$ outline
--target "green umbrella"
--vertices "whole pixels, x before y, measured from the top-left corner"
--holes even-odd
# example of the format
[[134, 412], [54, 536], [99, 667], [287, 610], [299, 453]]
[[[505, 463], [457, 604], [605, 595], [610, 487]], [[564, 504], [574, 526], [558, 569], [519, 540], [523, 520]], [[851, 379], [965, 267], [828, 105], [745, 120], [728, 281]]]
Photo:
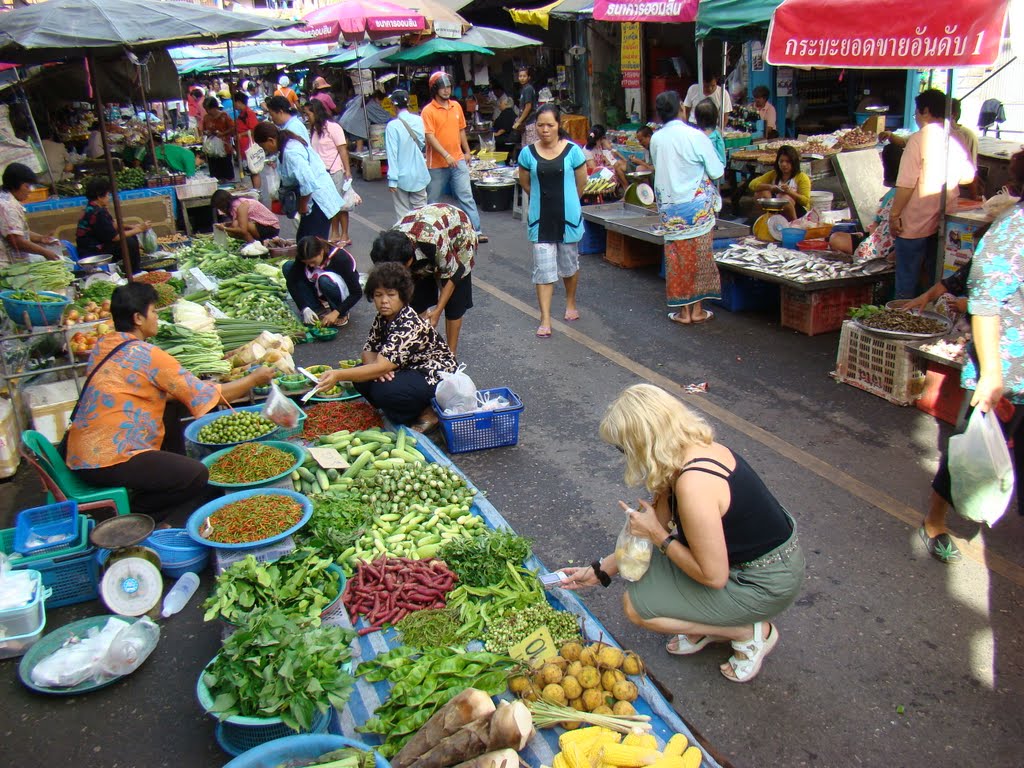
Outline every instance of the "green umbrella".
[[321, 59], [321, 63], [327, 65], [345, 64], [351, 62], [368, 58], [386, 51], [385, 56], [398, 51], [398, 46], [391, 46], [382, 49], [371, 43], [366, 43], [357, 47], [334, 52], [329, 56]]
[[368, 55], [359, 58], [346, 66], [346, 69], [355, 70], [385, 68], [391, 68], [393, 65], [388, 60], [390, 56], [397, 54], [400, 50], [399, 46], [395, 45], [384, 48], [378, 49]]
[[485, 55], [495, 55], [491, 49], [458, 40], [442, 38], [433, 38], [421, 44], [401, 51], [386, 58], [389, 63], [425, 63], [436, 57], [442, 58], [449, 55], [467, 53], [475, 53]]

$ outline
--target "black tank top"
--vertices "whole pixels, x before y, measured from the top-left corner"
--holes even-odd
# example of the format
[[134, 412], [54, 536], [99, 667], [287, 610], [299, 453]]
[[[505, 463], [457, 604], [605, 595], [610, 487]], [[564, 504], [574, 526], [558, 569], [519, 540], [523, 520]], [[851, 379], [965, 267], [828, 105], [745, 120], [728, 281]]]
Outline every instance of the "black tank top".
[[[693, 459], [682, 468], [680, 474], [689, 471], [704, 472], [726, 480], [729, 485], [731, 496], [730, 506], [722, 519], [722, 523], [730, 566], [756, 559], [780, 546], [790, 538], [793, 529], [790, 520], [782, 506], [743, 458], [733, 452], [736, 463], [735, 470], [730, 470], [718, 461], [708, 458]], [[674, 488], [669, 489], [670, 510], [676, 527], [675, 537], [686, 544], [676, 506]], [[692, 466], [698, 463], [707, 463], [715, 466]]]

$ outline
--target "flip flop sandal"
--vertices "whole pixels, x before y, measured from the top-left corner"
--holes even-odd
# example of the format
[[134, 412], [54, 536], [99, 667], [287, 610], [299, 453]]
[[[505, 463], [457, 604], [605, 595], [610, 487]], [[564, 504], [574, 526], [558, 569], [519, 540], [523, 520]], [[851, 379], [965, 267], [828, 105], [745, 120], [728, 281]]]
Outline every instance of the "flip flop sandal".
[[935, 537], [928, 537], [925, 527], [921, 526], [918, 531], [921, 538], [929, 554], [937, 560], [947, 565], [958, 563], [962, 558], [962, 553], [948, 533], [942, 533]]
[[713, 320], [715, 316], [711, 310], [705, 310], [705, 316], [701, 319], [693, 319], [691, 314], [691, 319], [689, 324], [701, 324], [709, 322]]
[[672, 644], [672, 638], [667, 642], [665, 647], [667, 652], [673, 655], [687, 656], [695, 654], [703, 650], [706, 646], [715, 641], [710, 635], [705, 635], [695, 643], [690, 640], [685, 634], [674, 635], [675, 645]]
[[537, 338], [550, 338], [552, 335], [552, 331], [550, 327], [546, 326], [538, 326], [536, 333]]
[[489, 237], [486, 235], [479, 233], [478, 234], [478, 243], [480, 244], [484, 244], [489, 242]]
[[746, 641], [731, 641], [732, 650], [745, 654], [746, 658], [740, 659], [734, 655], [729, 658], [727, 662], [732, 671], [732, 676], [722, 670], [722, 675], [732, 682], [741, 683], [747, 683], [754, 679], [760, 671], [764, 661], [778, 643], [779, 631], [772, 624], [767, 623], [770, 634], [762, 637], [762, 632], [766, 622], [755, 622], [754, 627], [754, 637]]
[[567, 310], [564, 315], [564, 320], [569, 322], [576, 321], [580, 319], [580, 315], [578, 311], [574, 310]]
[[691, 321], [684, 321], [679, 318], [678, 313], [672, 312], [667, 313], [668, 319], [673, 322], [680, 325], [687, 325], [691, 324]]

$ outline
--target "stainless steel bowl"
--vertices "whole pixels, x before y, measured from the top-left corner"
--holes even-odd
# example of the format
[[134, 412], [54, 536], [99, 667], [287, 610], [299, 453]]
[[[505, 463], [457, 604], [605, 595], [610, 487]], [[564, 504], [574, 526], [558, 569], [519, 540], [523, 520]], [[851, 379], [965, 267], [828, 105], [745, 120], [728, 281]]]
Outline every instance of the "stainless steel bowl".
[[88, 256], [80, 258], [77, 263], [79, 266], [88, 268], [97, 267], [108, 264], [113, 260], [113, 255], [109, 254], [97, 254], [99, 255]]
[[788, 198], [760, 198], [756, 200], [760, 206], [767, 211], [779, 211], [786, 207], [789, 200]]

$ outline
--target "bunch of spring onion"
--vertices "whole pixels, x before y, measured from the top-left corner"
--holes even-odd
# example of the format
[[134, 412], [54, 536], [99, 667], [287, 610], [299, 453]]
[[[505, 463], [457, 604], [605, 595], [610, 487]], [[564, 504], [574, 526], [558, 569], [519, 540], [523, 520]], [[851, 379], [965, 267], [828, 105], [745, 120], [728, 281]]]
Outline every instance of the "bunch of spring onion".
[[194, 332], [185, 327], [170, 323], [161, 323], [158, 333], [152, 338], [151, 342], [173, 356], [183, 367], [195, 375], [224, 375], [231, 372], [231, 365], [224, 357], [223, 347], [217, 334], [212, 332]]

